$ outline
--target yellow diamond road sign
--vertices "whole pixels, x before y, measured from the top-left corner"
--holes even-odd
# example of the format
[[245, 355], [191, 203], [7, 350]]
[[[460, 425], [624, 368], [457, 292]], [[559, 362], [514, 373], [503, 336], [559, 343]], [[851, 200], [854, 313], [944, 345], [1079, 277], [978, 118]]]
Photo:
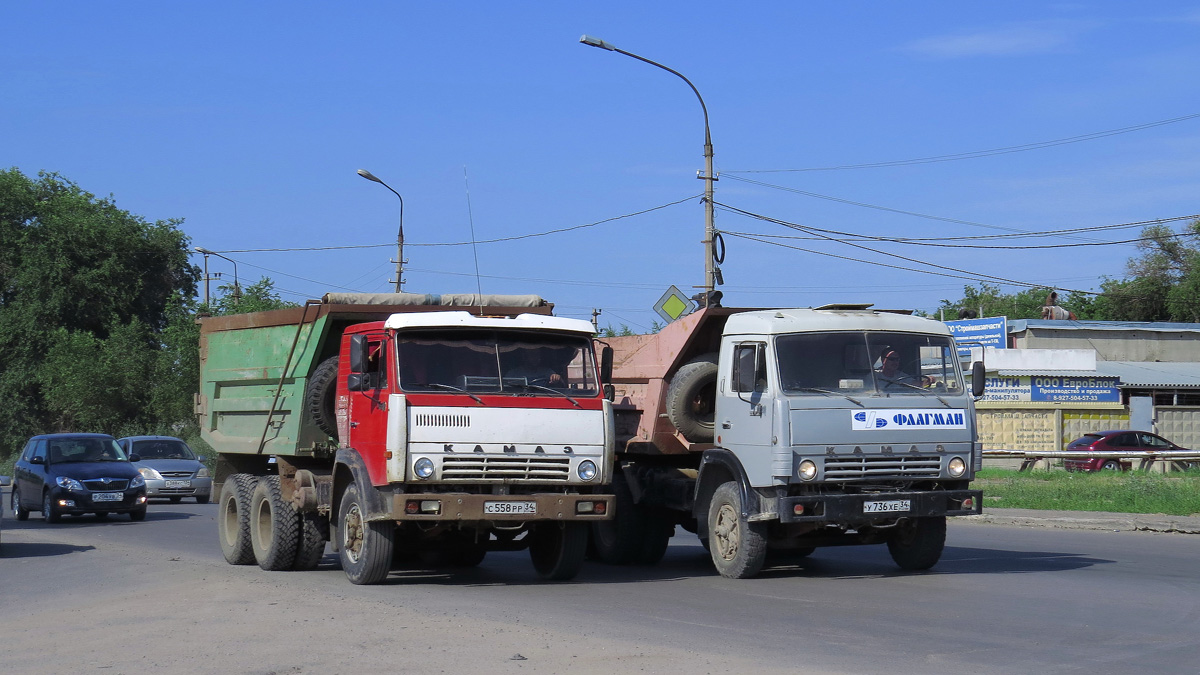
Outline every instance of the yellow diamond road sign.
[[672, 284], [654, 306], [653, 310], [668, 322], [674, 321], [696, 309], [696, 303], [687, 297]]

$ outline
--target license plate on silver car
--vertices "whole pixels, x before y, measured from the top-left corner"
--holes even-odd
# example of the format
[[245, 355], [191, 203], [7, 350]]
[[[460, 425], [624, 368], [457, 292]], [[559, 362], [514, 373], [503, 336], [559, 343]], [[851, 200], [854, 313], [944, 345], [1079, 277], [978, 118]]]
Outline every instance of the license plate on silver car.
[[124, 497], [124, 493], [120, 492], [100, 492], [92, 494], [92, 502], [117, 502], [122, 501]]
[[863, 513], [881, 513], [908, 512], [912, 509], [910, 500], [903, 500], [873, 501], [863, 502]]
[[191, 480], [165, 480], [165, 488], [171, 489], [178, 488], [187, 488], [191, 487]]
[[484, 514], [537, 514], [536, 502], [530, 501], [484, 501]]

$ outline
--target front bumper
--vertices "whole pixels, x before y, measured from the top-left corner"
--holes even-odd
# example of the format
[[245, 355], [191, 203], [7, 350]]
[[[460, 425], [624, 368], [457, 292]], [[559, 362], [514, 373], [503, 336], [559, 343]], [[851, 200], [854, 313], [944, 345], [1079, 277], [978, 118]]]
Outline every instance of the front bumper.
[[146, 492], [148, 497], [156, 498], [179, 497], [211, 496], [212, 492], [212, 477], [204, 478], [176, 479], [146, 479]]
[[[121, 491], [71, 491], [58, 489], [51, 492], [50, 496], [59, 514], [66, 514], [95, 513], [101, 511], [113, 513], [125, 513], [142, 509], [146, 507], [146, 490], [140, 487]], [[94, 496], [98, 494], [110, 494], [115, 492], [122, 492], [122, 498], [118, 501], [98, 501]]]
[[[401, 521], [516, 522], [549, 521], [571, 522], [607, 520], [612, 517], [614, 496], [605, 494], [564, 494], [490, 495], [455, 493], [408, 493], [392, 495], [391, 512], [372, 519]], [[486, 504], [501, 504], [499, 510], [511, 512], [493, 513], [485, 512]], [[522, 511], [530, 503], [534, 504], [535, 514]], [[434, 501], [437, 505], [437, 512], [431, 511]], [[411, 505], [415, 503], [415, 514]]]
[[[809, 495], [778, 498], [777, 503], [778, 515], [781, 523], [855, 523], [864, 524], [893, 521], [899, 518], [975, 515], [982, 513], [982, 490], [953, 490], [947, 491], [893, 492], [885, 493]], [[866, 503], [871, 502], [902, 502], [908, 500], [909, 508], [904, 511], [866, 512]], [[796, 514], [797, 505], [804, 507], [801, 515]]]

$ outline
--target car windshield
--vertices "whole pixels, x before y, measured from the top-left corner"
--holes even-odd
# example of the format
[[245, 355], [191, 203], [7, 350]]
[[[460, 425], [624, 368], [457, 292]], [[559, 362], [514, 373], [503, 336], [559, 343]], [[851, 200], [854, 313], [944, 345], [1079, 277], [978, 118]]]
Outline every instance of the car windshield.
[[781, 386], [788, 394], [860, 393], [891, 396], [896, 395], [959, 394], [963, 390], [956, 349], [948, 336], [882, 332], [838, 332], [834, 333], [802, 333], [783, 335], [775, 339]]
[[176, 439], [155, 439], [149, 440], [135, 441], [132, 445], [132, 454], [138, 455], [141, 460], [175, 459], [194, 460], [196, 456], [183, 441]]
[[418, 332], [401, 333], [396, 338], [401, 387], [404, 391], [462, 393], [534, 394], [549, 389], [573, 396], [595, 396], [599, 388], [590, 340], [568, 336], [509, 332], [465, 331], [449, 336], [444, 332]]
[[59, 438], [49, 440], [48, 463], [74, 462], [128, 461], [127, 457], [115, 440], [106, 438]]

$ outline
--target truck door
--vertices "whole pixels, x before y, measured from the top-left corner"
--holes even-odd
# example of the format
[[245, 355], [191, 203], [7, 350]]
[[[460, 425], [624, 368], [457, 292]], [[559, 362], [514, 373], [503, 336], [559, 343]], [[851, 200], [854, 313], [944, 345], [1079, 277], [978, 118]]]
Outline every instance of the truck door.
[[[351, 349], [364, 349], [366, 358], [359, 374], [352, 371], [348, 375], [349, 411], [349, 446], [357, 450], [363, 458], [373, 478], [383, 481], [386, 443], [388, 393], [394, 359], [385, 336], [381, 333], [353, 336]], [[365, 347], [353, 344], [359, 340], [365, 342]]]
[[774, 388], [769, 383], [766, 360], [767, 352], [765, 342], [743, 342], [732, 345], [731, 359], [722, 362], [722, 377], [727, 384], [719, 394], [717, 435], [722, 438], [721, 445], [735, 452], [751, 476], [770, 476], [772, 436], [774, 407], [772, 392]]

